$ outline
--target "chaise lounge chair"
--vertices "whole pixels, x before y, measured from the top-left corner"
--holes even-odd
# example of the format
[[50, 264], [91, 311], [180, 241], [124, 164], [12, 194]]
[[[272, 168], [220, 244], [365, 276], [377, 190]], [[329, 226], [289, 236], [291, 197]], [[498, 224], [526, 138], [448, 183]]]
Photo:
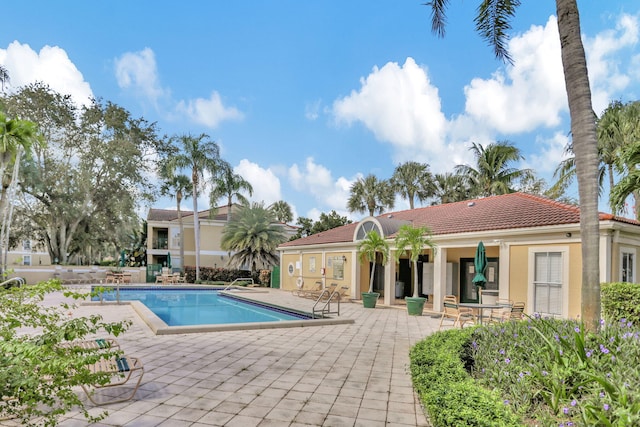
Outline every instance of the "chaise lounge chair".
[[120, 350], [120, 345], [116, 340], [112, 338], [96, 338], [98, 339], [83, 340], [79, 340], [66, 342], [61, 344], [62, 347], [69, 348], [74, 348], [80, 350]]
[[[103, 373], [108, 374], [110, 378], [108, 383], [104, 384], [82, 385], [83, 389], [87, 395], [88, 399], [95, 405], [102, 405], [123, 402], [131, 400], [135, 395], [140, 385], [144, 372], [144, 368], [141, 361], [137, 358], [129, 356], [117, 356], [115, 357], [103, 358], [88, 367], [91, 373]], [[106, 388], [125, 386], [134, 376], [135, 372], [137, 376], [137, 380], [132, 381], [133, 387], [132, 391], [120, 392], [114, 395], [110, 393], [99, 393], [103, 397], [97, 401], [95, 398], [96, 390]]]

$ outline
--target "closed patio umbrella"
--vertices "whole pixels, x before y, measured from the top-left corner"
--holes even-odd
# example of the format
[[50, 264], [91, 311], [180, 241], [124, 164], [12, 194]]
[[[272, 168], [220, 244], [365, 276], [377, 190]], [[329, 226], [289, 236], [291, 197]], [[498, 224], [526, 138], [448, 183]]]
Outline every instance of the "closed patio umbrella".
[[171, 256], [169, 251], [167, 254], [167, 266], [170, 270], [171, 268]]
[[484, 274], [487, 266], [487, 262], [486, 253], [484, 245], [482, 241], [480, 241], [477, 247], [475, 256], [474, 261], [474, 265], [476, 274], [472, 281], [476, 286], [484, 286], [487, 280]]
[[120, 267], [124, 267], [125, 265], [125, 252], [124, 248], [121, 252], [120, 261], [119, 265]]

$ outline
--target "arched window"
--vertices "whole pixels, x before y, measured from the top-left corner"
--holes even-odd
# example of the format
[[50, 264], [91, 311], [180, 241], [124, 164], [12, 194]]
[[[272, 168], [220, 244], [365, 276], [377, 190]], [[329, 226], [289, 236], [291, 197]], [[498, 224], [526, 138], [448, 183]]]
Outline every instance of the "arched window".
[[359, 226], [356, 236], [356, 240], [360, 240], [364, 239], [367, 233], [373, 230], [377, 232], [379, 235], [383, 236], [380, 229], [377, 224], [372, 221], [366, 221], [362, 223]]

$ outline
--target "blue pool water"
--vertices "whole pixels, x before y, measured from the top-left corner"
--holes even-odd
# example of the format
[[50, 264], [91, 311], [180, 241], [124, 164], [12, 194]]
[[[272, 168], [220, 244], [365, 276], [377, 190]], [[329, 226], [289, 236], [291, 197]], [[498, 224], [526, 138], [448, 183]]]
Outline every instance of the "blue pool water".
[[[310, 317], [300, 313], [291, 312], [281, 309], [238, 299], [225, 295], [220, 295], [218, 290], [200, 289], [173, 289], [151, 288], [120, 288], [120, 301], [138, 300], [145, 305], [169, 326], [178, 326], [264, 322], [309, 319]], [[116, 291], [112, 290], [103, 294], [103, 300], [108, 301], [116, 301]], [[94, 296], [92, 300], [99, 300], [99, 296]]]

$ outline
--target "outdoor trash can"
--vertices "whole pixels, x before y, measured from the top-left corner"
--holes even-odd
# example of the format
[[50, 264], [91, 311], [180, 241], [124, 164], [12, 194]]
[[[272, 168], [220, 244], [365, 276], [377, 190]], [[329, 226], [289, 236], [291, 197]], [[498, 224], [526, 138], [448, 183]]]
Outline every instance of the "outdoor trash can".
[[395, 286], [395, 298], [397, 298], [402, 299], [404, 296], [404, 282], [400, 281], [396, 281]]

